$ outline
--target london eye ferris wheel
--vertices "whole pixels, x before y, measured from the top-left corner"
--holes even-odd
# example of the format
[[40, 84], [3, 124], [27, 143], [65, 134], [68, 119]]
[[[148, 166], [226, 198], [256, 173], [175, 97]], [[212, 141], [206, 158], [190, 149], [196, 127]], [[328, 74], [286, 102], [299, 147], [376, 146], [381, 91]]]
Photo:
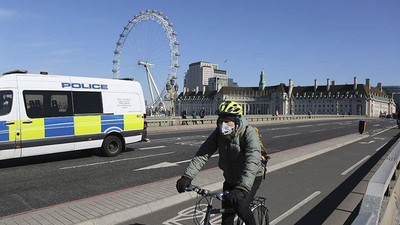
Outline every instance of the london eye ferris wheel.
[[178, 49], [177, 32], [173, 30], [173, 25], [163, 13], [156, 10], [151, 10], [147, 9], [134, 16], [123, 29], [116, 44], [113, 61], [113, 68], [112, 70], [114, 78], [118, 79], [124, 77], [133, 79], [140, 82], [143, 86], [148, 85], [148, 88], [144, 88], [145, 99], [147, 108], [153, 112], [162, 113], [166, 111], [165, 100], [172, 100], [175, 94], [178, 90], [178, 86], [175, 81], [177, 78], [177, 69], [179, 68], [178, 59], [180, 55]]

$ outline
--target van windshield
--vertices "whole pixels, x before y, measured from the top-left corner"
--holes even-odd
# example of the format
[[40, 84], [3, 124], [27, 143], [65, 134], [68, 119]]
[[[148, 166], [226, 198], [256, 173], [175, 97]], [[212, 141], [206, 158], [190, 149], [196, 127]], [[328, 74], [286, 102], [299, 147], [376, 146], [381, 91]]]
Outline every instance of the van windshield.
[[0, 116], [9, 114], [11, 110], [12, 104], [13, 94], [12, 96], [12, 91], [0, 91]]

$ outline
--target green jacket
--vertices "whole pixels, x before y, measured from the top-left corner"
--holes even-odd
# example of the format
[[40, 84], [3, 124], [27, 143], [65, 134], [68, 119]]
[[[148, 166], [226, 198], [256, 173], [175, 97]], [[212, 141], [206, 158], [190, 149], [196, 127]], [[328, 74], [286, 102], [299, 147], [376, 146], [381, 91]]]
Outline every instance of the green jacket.
[[[212, 155], [218, 150], [219, 154], [219, 168], [223, 169], [223, 174], [226, 182], [235, 187], [250, 192], [256, 176], [263, 176], [263, 169], [261, 165], [261, 149], [258, 136], [253, 127], [248, 126], [247, 120], [242, 116], [240, 119], [240, 125], [233, 139], [229, 140], [219, 135], [218, 128], [211, 134], [201, 146], [194, 158], [190, 162], [183, 175], [189, 178], [193, 179]], [[241, 139], [240, 135], [244, 128], [246, 131]], [[243, 143], [239, 144], [240, 138]]]

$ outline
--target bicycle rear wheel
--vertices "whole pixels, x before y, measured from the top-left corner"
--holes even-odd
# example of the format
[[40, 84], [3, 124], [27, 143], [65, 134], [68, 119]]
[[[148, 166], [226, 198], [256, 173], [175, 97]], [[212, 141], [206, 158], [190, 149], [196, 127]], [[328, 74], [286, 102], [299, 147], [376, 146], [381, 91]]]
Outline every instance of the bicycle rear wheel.
[[[268, 210], [266, 206], [264, 205], [259, 205], [252, 209], [254, 217], [257, 225], [269, 225], [269, 219]], [[245, 225], [245, 223], [239, 218], [238, 217], [237, 224], [238, 225]]]

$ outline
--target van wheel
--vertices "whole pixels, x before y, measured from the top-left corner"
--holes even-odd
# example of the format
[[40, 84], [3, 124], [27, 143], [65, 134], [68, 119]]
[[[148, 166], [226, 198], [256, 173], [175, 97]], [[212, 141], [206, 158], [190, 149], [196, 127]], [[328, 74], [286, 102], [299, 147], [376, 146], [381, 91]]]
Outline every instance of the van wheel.
[[105, 156], [111, 157], [116, 156], [122, 151], [123, 145], [121, 139], [115, 136], [109, 136], [105, 138], [102, 145], [102, 150]]

